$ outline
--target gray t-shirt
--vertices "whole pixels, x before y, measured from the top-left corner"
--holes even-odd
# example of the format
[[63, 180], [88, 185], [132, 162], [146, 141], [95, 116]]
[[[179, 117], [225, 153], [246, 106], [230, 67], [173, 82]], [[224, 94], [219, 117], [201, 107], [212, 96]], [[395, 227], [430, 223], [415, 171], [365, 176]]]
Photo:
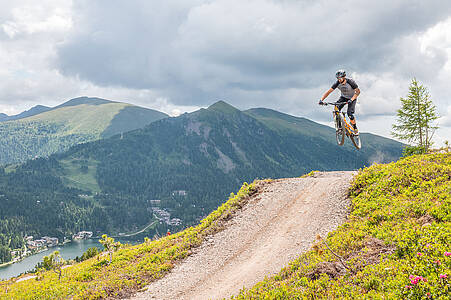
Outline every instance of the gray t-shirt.
[[346, 83], [344, 84], [340, 84], [338, 80], [331, 86], [332, 89], [336, 89], [338, 86], [338, 88], [341, 92], [342, 96], [343, 97], [347, 99], [351, 99], [355, 92], [355, 89], [359, 88], [355, 81], [350, 78], [346, 78]]

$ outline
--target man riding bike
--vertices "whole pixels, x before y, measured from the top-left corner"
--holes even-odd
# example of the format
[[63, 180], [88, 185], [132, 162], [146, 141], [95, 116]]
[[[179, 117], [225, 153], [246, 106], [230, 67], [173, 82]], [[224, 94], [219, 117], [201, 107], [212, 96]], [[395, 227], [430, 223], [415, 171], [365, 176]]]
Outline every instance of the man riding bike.
[[328, 91], [324, 94], [319, 102], [320, 106], [324, 104], [323, 102], [337, 87], [341, 92], [341, 96], [337, 102], [340, 103], [344, 103], [338, 106], [339, 112], [343, 108], [345, 104], [348, 104], [347, 114], [354, 129], [355, 135], [359, 135], [358, 130], [356, 125], [356, 121], [354, 116], [356, 101], [360, 93], [358, 86], [355, 81], [350, 78], [346, 78], [346, 72], [343, 70], [338, 70], [335, 75], [337, 80]]

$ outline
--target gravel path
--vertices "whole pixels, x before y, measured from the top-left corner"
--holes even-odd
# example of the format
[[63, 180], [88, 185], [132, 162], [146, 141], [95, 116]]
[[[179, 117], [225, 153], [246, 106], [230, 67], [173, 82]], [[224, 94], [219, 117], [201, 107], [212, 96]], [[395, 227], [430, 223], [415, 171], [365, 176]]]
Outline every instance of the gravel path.
[[349, 202], [346, 197], [350, 181], [355, 172], [320, 172], [315, 177], [279, 179], [263, 186], [262, 191], [254, 196], [226, 225], [226, 229], [210, 237], [188, 257], [163, 278], [150, 284], [145, 291], [137, 294], [131, 299], [221, 299], [236, 295], [243, 287], [249, 288], [266, 277], [274, 275], [290, 262], [309, 249], [318, 234], [324, 236], [343, 222], [347, 215]]

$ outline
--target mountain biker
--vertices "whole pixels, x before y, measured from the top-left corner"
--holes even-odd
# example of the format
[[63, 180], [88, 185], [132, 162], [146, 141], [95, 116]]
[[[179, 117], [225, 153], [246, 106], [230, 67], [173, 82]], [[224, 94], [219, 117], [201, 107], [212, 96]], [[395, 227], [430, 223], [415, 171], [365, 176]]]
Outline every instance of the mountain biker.
[[345, 70], [338, 70], [335, 75], [337, 80], [325, 94], [324, 94], [319, 102], [320, 106], [324, 104], [324, 100], [337, 88], [341, 91], [341, 95], [337, 103], [343, 103], [338, 106], [339, 111], [348, 103], [347, 114], [354, 129], [356, 135], [358, 135], [358, 130], [356, 125], [356, 121], [354, 116], [356, 101], [360, 93], [358, 86], [355, 81], [350, 78], [346, 78], [346, 74]]

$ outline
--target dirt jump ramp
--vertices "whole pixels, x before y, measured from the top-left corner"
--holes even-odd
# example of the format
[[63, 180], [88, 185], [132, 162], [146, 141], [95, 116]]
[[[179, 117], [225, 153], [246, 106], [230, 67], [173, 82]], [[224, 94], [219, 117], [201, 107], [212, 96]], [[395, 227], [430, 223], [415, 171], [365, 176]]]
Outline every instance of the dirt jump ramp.
[[350, 203], [347, 195], [351, 180], [357, 172], [318, 172], [314, 177], [278, 179], [264, 185], [234, 217], [227, 222], [225, 229], [208, 238], [201, 246], [195, 249], [193, 254], [175, 266], [173, 270], [163, 278], [150, 284], [145, 291], [135, 295], [131, 299], [223, 299], [239, 293], [241, 288], [249, 288], [266, 277], [276, 274], [291, 261], [310, 248], [315, 241], [317, 235], [325, 236], [345, 221]]

